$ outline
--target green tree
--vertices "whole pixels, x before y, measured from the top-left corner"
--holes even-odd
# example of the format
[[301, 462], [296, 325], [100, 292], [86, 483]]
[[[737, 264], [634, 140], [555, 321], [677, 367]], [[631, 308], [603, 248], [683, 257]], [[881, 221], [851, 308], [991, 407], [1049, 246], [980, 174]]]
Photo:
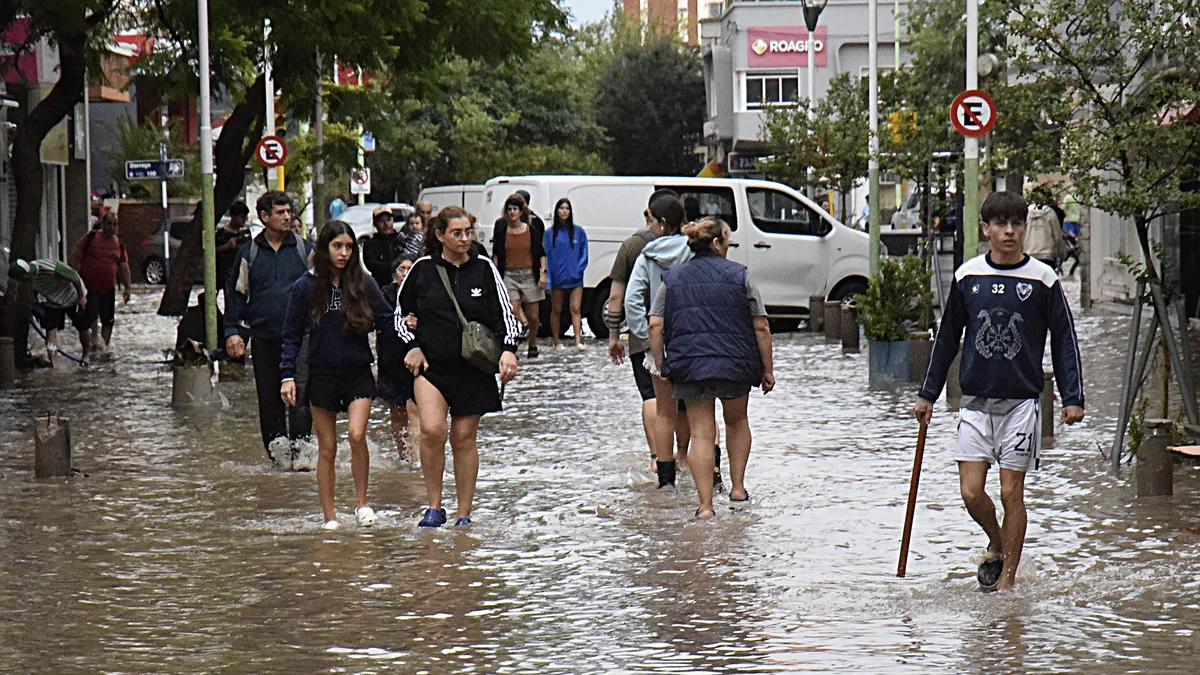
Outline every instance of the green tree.
[[798, 100], [795, 106], [768, 108], [763, 123], [763, 134], [772, 158], [762, 163], [764, 170], [775, 179], [796, 186], [807, 183], [807, 167], [813, 167], [818, 183], [839, 192], [841, 214], [847, 213], [846, 198], [858, 181], [867, 175], [870, 155], [868, 149], [869, 125], [865, 113], [868, 107], [866, 79], [852, 80], [849, 74], [843, 73], [833, 79], [825, 96], [812, 107], [807, 99]]
[[1186, 119], [1200, 100], [1200, 52], [1194, 3], [1189, 0], [1130, 0], [1122, 3], [1012, 4], [1011, 32], [1023, 36], [1023, 49], [1016, 55], [1015, 66], [1039, 85], [1062, 91], [1074, 110], [1063, 131], [1062, 168], [1071, 179], [1081, 201], [1134, 223], [1150, 280], [1159, 279], [1148, 231], [1155, 218], [1200, 207], [1200, 193], [1188, 187], [1200, 178], [1200, 126]]
[[[96, 59], [118, 22], [119, 7], [115, 0], [8, 0], [0, 5], [0, 35], [6, 35], [18, 20], [26, 21], [27, 37], [23, 44], [11, 46], [16, 54], [26, 53], [44, 38], [57, 49], [59, 58], [58, 80], [45, 97], [33, 107], [18, 124], [12, 137], [11, 159], [16, 197], [16, 207], [10, 246], [12, 258], [31, 259], [35, 257], [43, 195], [43, 182], [40, 149], [42, 141], [72, 110], [82, 97], [87, 63]], [[32, 286], [26, 282], [10, 284], [4, 307], [4, 334], [13, 338], [17, 358], [24, 359], [27, 352], [28, 323], [33, 301]], [[18, 59], [12, 58], [7, 63], [15, 64]]]
[[[214, 88], [223, 86], [234, 104], [215, 147], [215, 212], [224, 212], [242, 189], [245, 168], [263, 129], [262, 112], [266, 94], [260, 69], [264, 59], [270, 59], [275, 84], [285, 95], [285, 107], [312, 110], [316, 79], [330, 74], [334, 54], [343, 65], [359, 67], [381, 79], [406, 77], [439, 62], [447, 53], [494, 62], [530, 49], [538, 36], [561, 27], [564, 17], [554, 0], [477, 0], [473, 2], [425, 2], [421, 0], [362, 0], [348, 4], [339, 0], [297, 0], [283, 4], [268, 0], [210, 0], [209, 9]], [[165, 91], [183, 93], [197, 91], [196, 10], [194, 0], [158, 0], [144, 5], [143, 22], [163, 34], [150, 58], [143, 64], [142, 77]], [[199, 217], [186, 235], [158, 311], [162, 314], [180, 314], [185, 310], [192, 279], [196, 277], [201, 261]], [[263, 19], [270, 20], [272, 31], [264, 45]], [[323, 68], [318, 68], [318, 54], [324, 54]]]
[[608, 160], [614, 172], [621, 175], [693, 175], [703, 164], [694, 151], [701, 138], [705, 114], [705, 92], [699, 57], [694, 49], [668, 38], [650, 38], [643, 44], [628, 44], [618, 51], [600, 81], [597, 96], [597, 121], [611, 139], [608, 149]]

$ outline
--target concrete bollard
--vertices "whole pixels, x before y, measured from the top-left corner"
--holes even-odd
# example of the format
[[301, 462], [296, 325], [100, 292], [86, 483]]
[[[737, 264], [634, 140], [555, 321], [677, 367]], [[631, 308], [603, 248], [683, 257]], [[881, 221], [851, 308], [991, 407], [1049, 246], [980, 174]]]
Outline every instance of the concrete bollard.
[[15, 364], [14, 343], [12, 337], [0, 337], [0, 389], [12, 388], [15, 383]]
[[203, 365], [172, 365], [173, 378], [172, 385], [172, 407], [194, 407], [219, 406], [221, 402], [217, 387], [217, 380], [213, 364]]
[[1052, 372], [1044, 371], [1043, 387], [1039, 399], [1041, 423], [1041, 448], [1051, 448], [1055, 446], [1054, 398], [1053, 394], [1054, 384], [1054, 376]]
[[824, 304], [824, 326], [825, 342], [836, 343], [841, 341], [841, 330], [840, 326], [841, 310], [841, 303], [836, 301], [826, 301]]
[[910, 383], [921, 384], [925, 378], [931, 357], [933, 345], [930, 331], [917, 331], [909, 334], [909, 368], [908, 379]]
[[840, 324], [840, 328], [842, 351], [844, 354], [860, 352], [860, 334], [856, 308], [853, 304], [846, 304], [841, 306]]
[[952, 362], [949, 368], [946, 383], [946, 393], [947, 407], [949, 411], [958, 411], [961, 406], [961, 402], [963, 395], [960, 378], [961, 358], [961, 349]]
[[71, 464], [71, 444], [69, 420], [53, 416], [48, 416], [43, 420], [36, 420], [34, 433], [35, 439], [35, 478], [42, 479], [56, 477], [70, 476], [72, 471]]
[[823, 332], [824, 328], [824, 314], [825, 296], [813, 295], [809, 297], [809, 313], [808, 332]]
[[1171, 420], [1157, 419], [1146, 419], [1143, 428], [1149, 433], [1137, 448], [1136, 491], [1138, 497], [1173, 495], [1173, 476], [1174, 460], [1168, 448], [1170, 430], [1173, 424]]

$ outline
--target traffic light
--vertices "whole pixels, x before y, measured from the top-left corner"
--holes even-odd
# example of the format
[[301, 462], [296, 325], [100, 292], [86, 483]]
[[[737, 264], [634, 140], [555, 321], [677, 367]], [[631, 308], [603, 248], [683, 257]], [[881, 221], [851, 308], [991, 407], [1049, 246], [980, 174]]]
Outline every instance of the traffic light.
[[888, 127], [890, 134], [891, 143], [898, 145], [903, 142], [905, 134], [915, 132], [917, 121], [917, 116], [915, 111], [903, 109], [888, 114]]

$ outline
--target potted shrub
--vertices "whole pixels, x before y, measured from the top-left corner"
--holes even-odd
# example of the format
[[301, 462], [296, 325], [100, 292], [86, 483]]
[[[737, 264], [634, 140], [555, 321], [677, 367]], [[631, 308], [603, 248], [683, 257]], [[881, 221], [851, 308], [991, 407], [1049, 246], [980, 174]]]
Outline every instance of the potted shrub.
[[910, 333], [927, 325], [932, 295], [930, 288], [931, 274], [921, 259], [912, 254], [899, 258], [881, 259], [878, 271], [871, 279], [866, 293], [856, 296], [856, 305], [865, 336], [869, 342], [869, 381], [871, 386], [894, 382], [907, 382], [909, 378], [909, 345]]
[[172, 407], [200, 407], [221, 406], [221, 399], [217, 387], [217, 374], [216, 365], [202, 345], [190, 340], [183, 349], [165, 349], [166, 362], [172, 372]]

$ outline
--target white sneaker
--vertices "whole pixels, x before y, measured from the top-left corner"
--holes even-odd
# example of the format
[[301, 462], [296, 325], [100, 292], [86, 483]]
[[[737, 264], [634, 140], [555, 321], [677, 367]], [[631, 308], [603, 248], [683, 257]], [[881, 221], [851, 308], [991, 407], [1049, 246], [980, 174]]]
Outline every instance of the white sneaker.
[[325, 531], [335, 531], [339, 529], [341, 525], [337, 519], [328, 521], [323, 524], [321, 529]]
[[583, 343], [580, 343], [576, 344], [576, 350], [580, 352], [582, 352], [586, 351], [586, 347]]
[[370, 506], [363, 506], [355, 509], [355, 515], [359, 526], [364, 527], [369, 527], [375, 524], [377, 520], [377, 516]]
[[557, 345], [556, 344], [555, 349], [559, 351], [564, 351], [568, 348], [565, 345], [561, 343]]

